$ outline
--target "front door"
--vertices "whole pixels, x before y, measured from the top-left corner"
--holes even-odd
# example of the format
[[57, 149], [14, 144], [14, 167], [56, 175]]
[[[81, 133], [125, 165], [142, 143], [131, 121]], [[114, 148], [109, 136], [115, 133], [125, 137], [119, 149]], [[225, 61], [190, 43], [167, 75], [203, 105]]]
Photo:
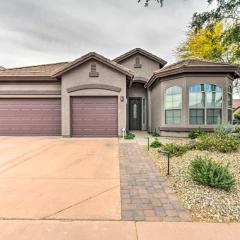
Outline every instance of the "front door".
[[129, 129], [132, 130], [141, 130], [142, 114], [142, 103], [141, 98], [129, 98]]

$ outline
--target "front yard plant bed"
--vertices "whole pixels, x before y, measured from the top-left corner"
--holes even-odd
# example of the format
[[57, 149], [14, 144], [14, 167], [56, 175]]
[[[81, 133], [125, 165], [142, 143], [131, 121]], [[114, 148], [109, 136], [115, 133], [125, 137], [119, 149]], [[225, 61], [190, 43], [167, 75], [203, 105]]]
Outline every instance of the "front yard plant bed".
[[[240, 153], [239, 148], [237, 151], [229, 153], [225, 153], [214, 151], [195, 150], [195, 149], [187, 151], [186, 153], [180, 156], [173, 156], [170, 160], [170, 176], [166, 176], [167, 170], [167, 160], [166, 155], [159, 153], [159, 149], [150, 148], [149, 154], [159, 169], [162, 175], [165, 176], [168, 183], [175, 192], [186, 208], [190, 210], [194, 221], [213, 222], [240, 222]], [[236, 181], [229, 191], [224, 190], [203, 185], [193, 180], [190, 174], [190, 165], [192, 160], [198, 156], [205, 158], [206, 156], [215, 162], [224, 166], [228, 165], [229, 171]], [[163, 138], [159, 141], [171, 143], [185, 144], [190, 143], [190, 139], [179, 139]]]

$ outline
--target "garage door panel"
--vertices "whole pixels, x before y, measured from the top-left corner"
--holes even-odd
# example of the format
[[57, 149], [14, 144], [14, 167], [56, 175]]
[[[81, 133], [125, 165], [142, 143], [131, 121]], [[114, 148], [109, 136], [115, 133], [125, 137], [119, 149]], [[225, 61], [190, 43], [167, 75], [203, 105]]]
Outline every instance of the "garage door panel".
[[71, 113], [72, 125], [71, 123], [72, 129], [72, 136], [117, 136], [118, 130], [117, 121], [117, 110], [118, 112], [117, 103], [117, 97], [73, 97], [71, 103], [72, 101]]
[[43, 135], [50, 136], [61, 135], [61, 103], [60, 99], [0, 99], [0, 135], [10, 135], [14, 136], [18, 135], [27, 136], [45, 136]]

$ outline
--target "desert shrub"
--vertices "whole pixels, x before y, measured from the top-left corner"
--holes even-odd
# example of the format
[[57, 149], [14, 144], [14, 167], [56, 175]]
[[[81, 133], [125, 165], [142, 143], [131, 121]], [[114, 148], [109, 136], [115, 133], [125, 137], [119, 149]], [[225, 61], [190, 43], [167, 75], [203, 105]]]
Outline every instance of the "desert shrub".
[[131, 140], [135, 138], [135, 134], [131, 133], [132, 132], [127, 132], [125, 136], [125, 139]]
[[180, 156], [187, 152], [189, 150], [189, 146], [185, 145], [176, 144], [172, 143], [167, 144], [163, 145], [162, 150], [166, 152], [168, 152], [171, 157], [174, 156]]
[[215, 162], [210, 158], [197, 156], [196, 158], [191, 161], [190, 168], [190, 174], [193, 180], [201, 184], [206, 185], [211, 187], [223, 189], [229, 191], [231, 188], [235, 183], [235, 178], [230, 174], [228, 166], [224, 166], [216, 162]]
[[150, 145], [150, 147], [154, 148], [158, 148], [162, 146], [163, 144], [157, 139], [155, 139]]
[[234, 126], [233, 132], [236, 133], [240, 134], [240, 126], [239, 125], [235, 125], [237, 126]]
[[205, 134], [207, 132], [205, 132], [200, 128], [195, 128], [197, 129], [193, 129], [188, 135], [189, 138], [191, 139], [195, 139], [200, 136]]
[[233, 126], [231, 124], [223, 125], [225, 124], [220, 124], [215, 128], [215, 132], [216, 134], [225, 136], [225, 135], [230, 133], [233, 132]]
[[236, 137], [231, 134], [224, 133], [222, 132], [217, 132], [219, 133], [207, 134], [201, 135], [196, 141], [196, 147], [198, 150], [217, 151], [225, 153], [232, 152], [237, 150], [239, 145], [239, 142]]
[[235, 119], [240, 120], [240, 111], [236, 113], [235, 112], [234, 117]]
[[148, 132], [151, 136], [155, 137], [159, 137], [160, 135], [157, 131], [156, 133], [156, 129], [154, 132], [150, 132], [152, 131]]

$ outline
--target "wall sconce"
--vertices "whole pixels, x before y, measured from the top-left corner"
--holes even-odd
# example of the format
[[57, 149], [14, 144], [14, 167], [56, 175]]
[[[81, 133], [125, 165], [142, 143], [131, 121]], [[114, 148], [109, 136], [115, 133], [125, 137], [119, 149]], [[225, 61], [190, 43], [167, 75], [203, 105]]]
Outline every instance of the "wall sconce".
[[120, 99], [121, 102], [124, 102], [124, 96], [121, 96]]

